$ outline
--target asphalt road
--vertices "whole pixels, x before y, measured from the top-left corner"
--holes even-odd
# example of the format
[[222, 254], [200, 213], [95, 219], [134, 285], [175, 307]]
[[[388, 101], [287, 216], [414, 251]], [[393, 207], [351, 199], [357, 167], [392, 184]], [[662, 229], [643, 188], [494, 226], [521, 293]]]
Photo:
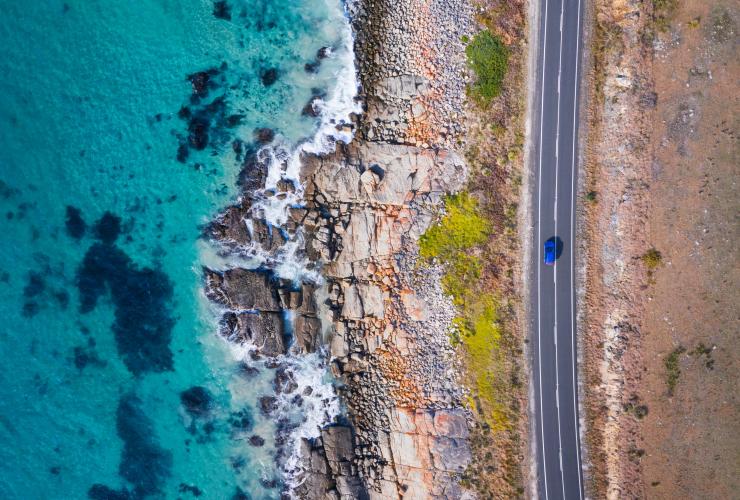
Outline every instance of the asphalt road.
[[[535, 187], [533, 198], [534, 236], [533, 258], [537, 259], [533, 266], [534, 284], [532, 288], [534, 378], [538, 485], [539, 497], [543, 499], [582, 499], [583, 492], [578, 413], [574, 270], [574, 231], [575, 221], [578, 111], [582, 25], [582, 0], [540, 0], [540, 16], [537, 85], [535, 93], [532, 141], [535, 147], [532, 155]], [[562, 250], [553, 266], [544, 265], [544, 242], [552, 236], [562, 239]]]

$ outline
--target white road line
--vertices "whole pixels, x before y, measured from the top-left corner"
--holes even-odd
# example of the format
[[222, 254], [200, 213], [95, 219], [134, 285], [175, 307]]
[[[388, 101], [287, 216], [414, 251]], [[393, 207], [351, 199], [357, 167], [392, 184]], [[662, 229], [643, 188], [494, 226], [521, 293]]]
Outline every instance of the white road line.
[[544, 432], [544, 416], [542, 398], [542, 372], [541, 365], [542, 361], [541, 348], [541, 275], [542, 250], [541, 225], [542, 167], [542, 144], [544, 116], [544, 101], [546, 54], [547, 30], [548, 4], [545, 0], [544, 32], [542, 41], [543, 55], [541, 102], [539, 149], [538, 182], [538, 241], [537, 284], [537, 309], [538, 313], [537, 322], [538, 354], [538, 375], [540, 402], [540, 423], [542, 454], [544, 498], [548, 500], [547, 472]]
[[[556, 341], [555, 346], [555, 365], [556, 399], [559, 452], [562, 498], [566, 499], [564, 471], [563, 468], [561, 418], [559, 400], [559, 379], [558, 346]], [[563, 34], [564, 0], [561, 0], [560, 27], [559, 52], [558, 85], [556, 123], [556, 151], [559, 151], [560, 123], [561, 95], [560, 93], [562, 70]], [[555, 339], [557, 339], [558, 309], [557, 305], [558, 301], [557, 282], [557, 260], [555, 260], [554, 267], [555, 282], [554, 299], [554, 323], [553, 334]], [[555, 213], [557, 213], [559, 168], [559, 158], [556, 154], [555, 169]], [[558, 232], [557, 218], [555, 221], [555, 235], [557, 238]]]
[[571, 175], [572, 179], [571, 202], [571, 254], [571, 342], [572, 356], [573, 402], [576, 449], [579, 500], [582, 498], [580, 440], [578, 424], [577, 397], [577, 388], [576, 369], [577, 357], [575, 335], [576, 330], [575, 319], [575, 266], [574, 262], [575, 246], [575, 239], [574, 235], [575, 227], [576, 177], [576, 142], [579, 76], [579, 64], [581, 0], [579, 0], [577, 8], [576, 53], [576, 60], [574, 92], [573, 129]]

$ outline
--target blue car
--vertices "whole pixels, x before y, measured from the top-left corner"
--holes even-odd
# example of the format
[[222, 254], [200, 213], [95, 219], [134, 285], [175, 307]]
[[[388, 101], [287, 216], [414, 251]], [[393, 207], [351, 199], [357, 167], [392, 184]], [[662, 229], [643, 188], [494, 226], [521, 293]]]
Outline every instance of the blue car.
[[557, 258], [557, 245], [556, 238], [553, 237], [547, 240], [544, 244], [544, 263], [547, 265], [553, 265]]

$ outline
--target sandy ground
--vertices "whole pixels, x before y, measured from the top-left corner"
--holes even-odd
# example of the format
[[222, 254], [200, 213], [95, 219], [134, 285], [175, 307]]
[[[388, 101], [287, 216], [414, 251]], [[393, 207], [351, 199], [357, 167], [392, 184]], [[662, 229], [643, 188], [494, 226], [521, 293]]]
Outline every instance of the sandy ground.
[[585, 264], [582, 343], [588, 491], [595, 498], [738, 498], [740, 459], [737, 376], [739, 311], [738, 220], [737, 86], [739, 73], [737, 50], [740, 3], [730, 0], [679, 0], [671, 12], [653, 13], [653, 3], [627, 0], [596, 0], [592, 81], [585, 171], [582, 260]]
[[[642, 345], [645, 372], [636, 390], [649, 412], [642, 420], [642, 467], [646, 496], [657, 498], [737, 498], [740, 493], [740, 408], [738, 404], [738, 340], [740, 304], [740, 273], [737, 244], [740, 240], [738, 182], [738, 79], [740, 72], [737, 43], [738, 2], [722, 1], [683, 0], [672, 18], [670, 30], [658, 37], [653, 68], [654, 86], [658, 96], [652, 140], [653, 158], [648, 225], [648, 240], [662, 255], [662, 264], [655, 270], [648, 286]], [[666, 356], [680, 347], [686, 350], [677, 356], [680, 373], [671, 397], [667, 387]]]

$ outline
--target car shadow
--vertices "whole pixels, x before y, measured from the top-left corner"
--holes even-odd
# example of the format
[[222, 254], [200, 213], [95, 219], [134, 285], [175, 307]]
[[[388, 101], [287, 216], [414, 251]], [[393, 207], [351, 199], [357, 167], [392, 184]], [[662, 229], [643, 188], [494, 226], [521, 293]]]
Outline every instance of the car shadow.
[[555, 242], [556, 255], [555, 256], [556, 260], [560, 258], [563, 252], [564, 246], [564, 244], [560, 237], [556, 236], [553, 236], [546, 241], [549, 242]]

